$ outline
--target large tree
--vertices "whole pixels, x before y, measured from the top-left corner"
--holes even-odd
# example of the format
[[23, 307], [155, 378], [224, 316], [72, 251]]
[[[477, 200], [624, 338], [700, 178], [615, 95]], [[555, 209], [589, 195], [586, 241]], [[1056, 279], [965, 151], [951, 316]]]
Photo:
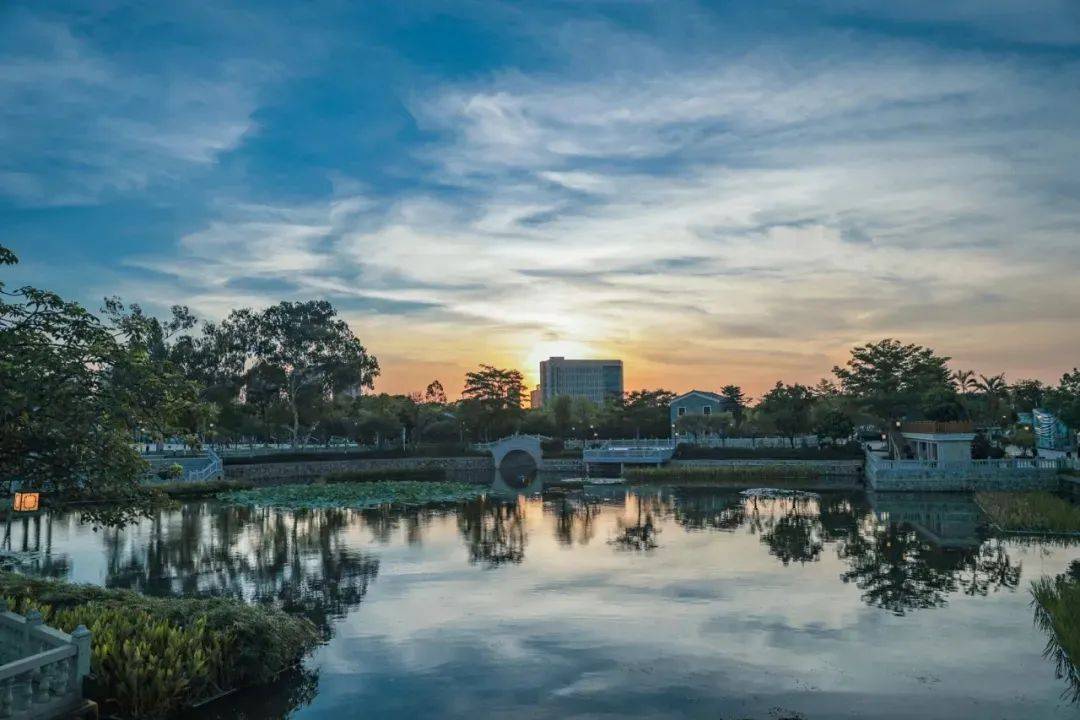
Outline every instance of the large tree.
[[812, 425], [811, 413], [815, 400], [813, 392], [802, 384], [786, 385], [779, 381], [775, 387], [763, 396], [756, 407], [756, 412], [779, 432], [788, 437], [794, 448], [796, 435], [809, 433]]
[[1048, 389], [1046, 393], [1045, 404], [1061, 421], [1074, 430], [1080, 429], [1080, 369], [1075, 368], [1070, 372], [1065, 373], [1056, 387]]
[[465, 386], [462, 392], [464, 414], [471, 419], [473, 426], [489, 439], [496, 435], [510, 432], [515, 429], [522, 416], [522, 403], [526, 393], [523, 375], [519, 370], [497, 368], [491, 365], [481, 364], [478, 370], [466, 373]]
[[[0, 483], [8, 492], [16, 481], [24, 488], [51, 490], [59, 501], [112, 499], [118, 502], [107, 509], [88, 512], [97, 520], [118, 524], [150, 510], [156, 497], [139, 484], [147, 468], [132, 446], [132, 415], [149, 416], [132, 410], [127, 393], [115, 392], [113, 372], [121, 365], [142, 379], [148, 376], [145, 357], [131, 355], [100, 320], [77, 303], [66, 301], [54, 293], [26, 286], [10, 292], [0, 282]], [[11, 265], [18, 261], [14, 254], [0, 246], [0, 265]]]
[[280, 377], [280, 393], [288, 408], [291, 441], [294, 446], [299, 443], [302, 399], [318, 398], [342, 391], [357, 391], [372, 387], [380, 368], [375, 357], [369, 354], [345, 321], [340, 318], [329, 302], [317, 300], [302, 302], [284, 301], [258, 312], [247, 310], [233, 311], [224, 325], [242, 338], [249, 358], [250, 371]]
[[904, 344], [894, 339], [888, 338], [877, 342], [855, 347], [845, 367], [834, 367], [833, 372], [837, 377], [844, 393], [859, 401], [867, 410], [883, 421], [922, 412], [922, 399], [929, 393], [943, 389], [953, 390], [953, 382], [947, 364], [950, 358], [937, 355], [933, 350], [914, 344]]

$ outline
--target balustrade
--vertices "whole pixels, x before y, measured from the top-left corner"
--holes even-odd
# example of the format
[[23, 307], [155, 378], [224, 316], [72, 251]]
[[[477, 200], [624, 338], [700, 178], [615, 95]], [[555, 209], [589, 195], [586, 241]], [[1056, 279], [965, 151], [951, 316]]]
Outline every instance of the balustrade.
[[5, 601], [0, 601], [0, 717], [6, 720], [46, 720], [60, 716], [77, 708], [82, 704], [82, 682], [90, 670], [91, 633], [81, 625], [70, 635], [44, 625], [39, 611], [30, 611], [24, 616], [9, 611]]

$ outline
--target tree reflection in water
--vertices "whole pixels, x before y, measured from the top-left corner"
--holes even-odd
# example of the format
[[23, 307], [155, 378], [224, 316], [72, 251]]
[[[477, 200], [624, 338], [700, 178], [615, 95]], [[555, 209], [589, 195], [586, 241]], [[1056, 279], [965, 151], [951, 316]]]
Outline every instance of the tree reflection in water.
[[457, 515], [458, 527], [469, 549], [469, 563], [482, 564], [489, 569], [509, 563], [520, 564], [524, 558], [526, 536], [522, 505], [517, 499], [509, 500], [486, 496], [460, 504]]
[[558, 543], [565, 546], [582, 545], [587, 545], [595, 535], [595, 520], [601, 510], [601, 504], [597, 501], [590, 499], [583, 494], [575, 497], [564, 496], [556, 498], [545, 505], [545, 510], [549, 509], [555, 514], [555, 537]]
[[332, 621], [360, 604], [379, 568], [378, 559], [350, 548], [342, 533], [361, 518], [356, 511], [337, 509], [299, 510], [292, 511], [219, 505], [212, 503], [188, 503], [176, 511], [161, 512], [154, 517], [145, 538], [135, 539], [129, 529], [107, 530], [104, 539], [108, 560], [107, 586], [134, 589], [151, 595], [228, 596], [277, 606], [309, 617], [328, 638]]
[[[1018, 586], [1022, 567], [1012, 561], [1003, 540], [983, 540], [975, 534], [977, 512], [967, 499], [899, 496], [884, 503], [894, 521], [880, 520], [862, 493], [825, 493], [819, 498], [745, 499], [731, 492], [680, 488], [664, 490], [659, 496], [637, 496], [637, 521], [620, 521], [621, 533], [613, 542], [622, 548], [651, 549], [657, 546], [653, 538], [657, 519], [671, 517], [684, 528], [734, 531], [741, 528], [758, 538], [783, 565], [820, 561], [827, 544], [834, 546], [837, 556], [849, 566], [839, 578], [861, 589], [863, 602], [902, 615], [913, 610], [944, 606], [951, 594], [983, 595]], [[945, 534], [940, 544], [924, 537], [935, 532]], [[904, 517], [918, 518], [919, 523], [903, 521]]]
[[663, 502], [661, 496], [643, 496], [628, 492], [626, 499], [627, 505], [633, 505], [628, 517], [624, 515], [617, 518], [619, 532], [610, 542], [619, 549], [631, 551], [649, 551], [658, 547], [655, 536], [658, 532], [654, 516], [663, 517], [671, 513], [670, 506]]

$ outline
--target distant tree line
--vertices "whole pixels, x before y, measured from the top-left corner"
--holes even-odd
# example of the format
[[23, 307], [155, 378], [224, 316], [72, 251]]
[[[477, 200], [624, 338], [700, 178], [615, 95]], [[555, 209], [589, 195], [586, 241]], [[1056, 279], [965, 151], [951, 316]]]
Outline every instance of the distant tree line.
[[[137, 481], [146, 470], [136, 451], [136, 443], [156, 445], [178, 436], [190, 445], [276, 442], [296, 446], [346, 441], [378, 446], [487, 441], [518, 431], [565, 439], [668, 437], [672, 431], [668, 405], [676, 394], [663, 388], [635, 390], [598, 405], [579, 398], [556, 397], [540, 409], [525, 409], [526, 389], [521, 371], [484, 365], [466, 374], [459, 400], [451, 401], [439, 379], [409, 396], [371, 393], [381, 366], [328, 301], [280, 302], [264, 309], [236, 309], [219, 322], [201, 321], [185, 306], [174, 306], [165, 320], [150, 316], [139, 306], [109, 297], [98, 315], [49, 291], [28, 287], [9, 289], [0, 282], [0, 483], [52, 488], [67, 500], [120, 499], [117, 521], [146, 509], [149, 496]], [[735, 384], [720, 389], [728, 409], [708, 417], [683, 417], [674, 429], [681, 434], [780, 435], [793, 439], [810, 432], [835, 443], [849, 439], [859, 425], [881, 426], [897, 419], [972, 420], [984, 426], [1006, 426], [1035, 406], [1047, 408], [1072, 427], [1080, 427], [1080, 371], [1067, 372], [1056, 387], [1025, 378], [1010, 384], [1003, 377], [948, 370], [948, 358], [920, 346], [887, 339], [853, 348], [850, 359], [815, 386], [779, 382], [754, 402]], [[16, 255], [0, 246], [0, 265], [15, 265]]]

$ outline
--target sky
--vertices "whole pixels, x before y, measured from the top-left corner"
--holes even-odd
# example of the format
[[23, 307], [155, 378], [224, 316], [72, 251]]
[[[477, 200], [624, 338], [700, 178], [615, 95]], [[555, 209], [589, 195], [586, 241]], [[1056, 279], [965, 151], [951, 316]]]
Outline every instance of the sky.
[[746, 1], [623, 0], [522, 1], [75, 3], [9, 1], [0, 6], [0, 241], [23, 260], [5, 279], [54, 289], [97, 309], [112, 294], [159, 313], [180, 302], [207, 319], [285, 299], [329, 299], [384, 368], [378, 391], [418, 391], [436, 377], [455, 395], [466, 371], [482, 363], [519, 368], [535, 383], [539, 360], [551, 355], [624, 359], [627, 388], [712, 389], [734, 382], [756, 396], [777, 381], [813, 383], [860, 343], [890, 337], [932, 346], [962, 369], [1052, 380], [1080, 363], [1080, 7], [1074, 0]]

